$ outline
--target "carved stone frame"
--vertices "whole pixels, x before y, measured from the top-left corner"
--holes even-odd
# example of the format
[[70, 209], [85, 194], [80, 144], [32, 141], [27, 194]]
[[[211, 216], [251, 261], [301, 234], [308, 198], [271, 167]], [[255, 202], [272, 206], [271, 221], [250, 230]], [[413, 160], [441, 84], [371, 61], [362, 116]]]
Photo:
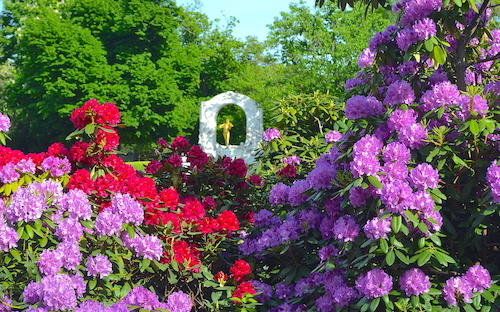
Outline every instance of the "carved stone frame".
[[[199, 144], [206, 153], [216, 158], [223, 155], [235, 158], [243, 158], [247, 164], [254, 161], [255, 152], [259, 147], [259, 142], [261, 141], [263, 129], [263, 112], [256, 102], [247, 96], [230, 91], [218, 95], [207, 101], [202, 102], [201, 106], [199, 138]], [[217, 117], [221, 109], [225, 106], [231, 104], [239, 106], [244, 111], [246, 118], [246, 137], [245, 142], [238, 145], [229, 145], [229, 148], [216, 142]]]

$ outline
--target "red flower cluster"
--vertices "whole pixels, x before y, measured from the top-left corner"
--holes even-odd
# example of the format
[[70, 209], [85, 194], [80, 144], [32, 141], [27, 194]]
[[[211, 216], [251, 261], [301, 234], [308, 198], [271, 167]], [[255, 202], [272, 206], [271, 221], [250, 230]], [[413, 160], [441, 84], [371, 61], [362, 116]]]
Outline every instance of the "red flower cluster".
[[26, 155], [22, 152], [18, 150], [12, 150], [12, 149], [8, 147], [0, 146], [0, 170], [6, 164], [10, 162], [18, 163], [20, 160], [26, 158]]
[[[6, 164], [11, 162], [17, 164], [20, 160], [27, 159], [31, 159], [37, 168], [37, 172], [40, 172], [40, 165], [47, 157], [51, 156], [55, 156], [64, 157], [64, 155], [60, 155], [66, 151], [62, 143], [55, 143], [49, 148], [49, 152], [33, 153], [25, 154], [21, 151], [12, 149], [8, 147], [0, 146], [0, 169], [2, 169]], [[58, 150], [58, 152], [55, 151]]]
[[297, 170], [295, 166], [292, 164], [287, 164], [285, 167], [277, 171], [277, 175], [285, 177], [294, 178], [295, 178], [297, 174]]
[[215, 281], [216, 281], [221, 285], [219, 286], [224, 286], [228, 279], [228, 278], [227, 274], [222, 271], [218, 271], [214, 276]]
[[119, 136], [117, 132], [111, 127], [107, 126], [102, 126], [98, 129], [97, 134], [95, 141], [96, 145], [101, 149], [107, 151], [111, 151], [116, 149], [119, 145]]
[[90, 156], [87, 152], [89, 149], [91, 145], [91, 143], [89, 143], [81, 141], [77, 141], [71, 146], [69, 151], [68, 153], [68, 157], [69, 159], [73, 164], [80, 163], [87, 165], [91, 165], [95, 164], [95, 159]]
[[159, 195], [160, 202], [160, 206], [164, 207], [168, 207], [173, 210], [177, 208], [179, 201], [179, 194], [178, 192], [175, 188], [171, 187], [170, 188], [162, 190]]
[[181, 156], [175, 153], [168, 157], [167, 162], [168, 163], [173, 167], [181, 167], [182, 165], [182, 160]]
[[[184, 152], [186, 148], [190, 146], [190, 144], [187, 139], [183, 136], [177, 136], [172, 142], [170, 146], [171, 149], [177, 152]], [[161, 144], [156, 143], [159, 145]]]
[[[159, 197], [158, 208], [154, 207], [150, 207], [146, 210], [145, 223], [151, 225], [167, 225], [169, 221], [173, 227], [173, 231], [179, 234], [184, 230], [189, 231], [191, 230], [198, 231], [204, 234], [213, 233], [227, 234], [237, 230], [241, 227], [237, 217], [234, 212], [227, 210], [222, 212], [215, 218], [207, 217], [207, 210], [211, 210], [215, 202], [210, 205], [212, 199], [207, 199], [202, 203], [194, 196], [188, 196], [183, 198], [179, 198], [179, 194], [175, 188], [169, 188], [161, 191]], [[166, 211], [161, 208], [168, 208], [172, 211], [176, 211], [176, 213]], [[184, 223], [188, 226], [185, 229], [180, 226]]]
[[255, 186], [262, 186], [263, 182], [262, 177], [256, 174], [253, 174], [255, 175], [251, 175], [248, 179], [248, 182]]
[[61, 157], [67, 156], [68, 154], [68, 149], [60, 142], [56, 142], [49, 146], [48, 150], [48, 154], [52, 156]]
[[192, 195], [182, 199], [182, 201], [181, 201], [183, 205], [180, 210], [181, 211], [180, 216], [183, 219], [187, 221], [197, 221], [202, 219], [206, 216], [203, 206], [196, 197]]
[[148, 202], [157, 200], [156, 186], [154, 182], [151, 178], [141, 176], [132, 166], [127, 164], [121, 159], [115, 155], [111, 155], [103, 159], [102, 164], [110, 173], [99, 176], [93, 181], [90, 177], [90, 172], [84, 169], [77, 170], [70, 178], [67, 187], [70, 189], [78, 188], [84, 190], [87, 194], [99, 197], [103, 201], [109, 200], [110, 192], [117, 193], [115, 192], [127, 193], [139, 200], [146, 198], [150, 200]]
[[160, 261], [163, 264], [172, 262], [172, 260], [184, 265], [187, 270], [191, 270], [195, 272], [199, 272], [199, 268], [201, 264], [200, 257], [201, 253], [193, 243], [189, 244], [185, 241], [176, 241], [178, 240], [172, 242], [171, 249], [170, 251], [166, 251]]
[[234, 212], [227, 210], [226, 210], [222, 212], [221, 213], [216, 219], [219, 225], [219, 231], [226, 233], [230, 233], [229, 232], [238, 230], [240, 226], [240, 224]]
[[245, 294], [254, 294], [257, 292], [256, 291], [253, 285], [248, 281], [242, 281], [232, 293], [232, 297], [238, 298], [242, 299]]
[[208, 165], [209, 158], [207, 154], [202, 150], [200, 146], [194, 144], [186, 154], [188, 158], [187, 160], [190, 164], [190, 168], [193, 169], [197, 168], [195, 169], [201, 170], [204, 166]]
[[105, 103], [101, 105], [97, 100], [93, 99], [88, 101], [80, 108], [75, 109], [72, 114], [70, 118], [73, 123], [77, 129], [83, 129], [87, 124], [94, 123], [104, 125], [117, 125], [120, 121], [121, 116], [115, 104], [111, 103]]
[[243, 159], [237, 158], [228, 165], [226, 170], [230, 174], [228, 175], [232, 175], [240, 177], [245, 177], [247, 173], [248, 168]]
[[232, 297], [241, 298], [246, 294], [255, 294], [256, 291], [252, 284], [248, 281], [248, 275], [252, 273], [251, 267], [250, 267], [249, 263], [242, 259], [238, 259], [230, 269], [231, 276], [234, 280], [237, 285], [236, 289], [232, 292]]
[[163, 166], [161, 162], [157, 160], [151, 160], [146, 166], [144, 169], [144, 171], [148, 174], [154, 174], [160, 170]]
[[240, 259], [238, 259], [230, 269], [231, 276], [236, 282], [240, 282], [244, 280], [247, 276], [248, 275], [252, 273], [252, 271], [249, 263], [244, 260]]

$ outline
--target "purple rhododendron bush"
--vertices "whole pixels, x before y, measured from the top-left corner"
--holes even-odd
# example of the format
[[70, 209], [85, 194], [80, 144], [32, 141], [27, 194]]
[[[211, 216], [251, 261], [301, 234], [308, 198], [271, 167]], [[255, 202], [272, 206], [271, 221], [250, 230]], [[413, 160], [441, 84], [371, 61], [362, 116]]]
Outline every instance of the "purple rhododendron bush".
[[[345, 119], [337, 121], [347, 126], [325, 134], [324, 142], [332, 147], [317, 159], [314, 168], [304, 176], [280, 175], [270, 190], [268, 206], [256, 213], [254, 226], [238, 249], [254, 267], [256, 298], [265, 304], [260, 311], [452, 311], [500, 311], [499, 285], [500, 185], [499, 143], [500, 125], [500, 83], [498, 74], [500, 51], [500, 30], [488, 30], [492, 2], [424, 0], [403, 0], [394, 5], [393, 10], [399, 14], [398, 22], [372, 38], [367, 49], [360, 55], [358, 75], [346, 83]], [[264, 136], [266, 148], [275, 152], [287, 135], [287, 129], [267, 129]]]

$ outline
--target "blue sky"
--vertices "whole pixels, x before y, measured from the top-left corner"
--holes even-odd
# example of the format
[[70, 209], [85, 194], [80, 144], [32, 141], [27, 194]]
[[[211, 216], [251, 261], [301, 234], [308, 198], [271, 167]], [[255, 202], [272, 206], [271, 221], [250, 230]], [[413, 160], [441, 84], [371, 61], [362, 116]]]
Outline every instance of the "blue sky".
[[[281, 11], [289, 11], [289, 3], [299, 3], [301, 0], [197, 0], [201, 5], [200, 11], [208, 16], [211, 21], [217, 18], [221, 19], [222, 25], [226, 25], [224, 16], [232, 16], [236, 18], [240, 21], [233, 30], [233, 35], [238, 38], [243, 39], [247, 36], [255, 36], [261, 41], [265, 40], [268, 33], [268, 29], [266, 25], [271, 24], [274, 20], [274, 18], [279, 16]], [[196, 0], [176, 0], [177, 4], [182, 6], [195, 4]], [[314, 5], [314, 0], [305, 0], [305, 3], [313, 7]]]
[[[176, 0], [177, 5], [192, 5], [198, 2], [201, 6], [200, 10], [208, 16], [210, 20], [221, 19], [222, 26], [226, 25], [225, 21], [227, 17], [232, 16], [240, 20], [233, 30], [233, 35], [238, 38], [243, 39], [247, 36], [255, 36], [261, 41], [265, 40], [268, 33], [267, 25], [272, 23], [275, 17], [278, 17], [282, 11], [289, 11], [289, 3], [299, 3], [301, 0]], [[312, 7], [314, 6], [314, 0], [305, 0], [305, 3]], [[0, 10], [3, 9], [3, 0], [0, 0]]]

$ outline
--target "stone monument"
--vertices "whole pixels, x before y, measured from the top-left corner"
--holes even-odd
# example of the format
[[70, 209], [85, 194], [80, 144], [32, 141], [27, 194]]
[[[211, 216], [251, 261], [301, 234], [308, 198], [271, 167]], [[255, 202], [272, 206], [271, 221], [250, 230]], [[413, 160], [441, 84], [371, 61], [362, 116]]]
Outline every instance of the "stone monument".
[[[250, 98], [244, 95], [230, 91], [218, 95], [207, 101], [202, 102], [201, 106], [199, 138], [199, 144], [204, 151], [215, 158], [225, 155], [234, 158], [243, 158], [247, 164], [254, 162], [256, 150], [259, 148], [259, 142], [261, 141], [263, 129], [263, 113], [262, 108], [258, 106], [256, 102]], [[244, 112], [246, 116], [246, 135], [245, 142], [240, 143], [240, 145], [222, 145], [216, 142], [217, 116], [220, 110], [225, 106], [231, 104], [239, 106]]]

